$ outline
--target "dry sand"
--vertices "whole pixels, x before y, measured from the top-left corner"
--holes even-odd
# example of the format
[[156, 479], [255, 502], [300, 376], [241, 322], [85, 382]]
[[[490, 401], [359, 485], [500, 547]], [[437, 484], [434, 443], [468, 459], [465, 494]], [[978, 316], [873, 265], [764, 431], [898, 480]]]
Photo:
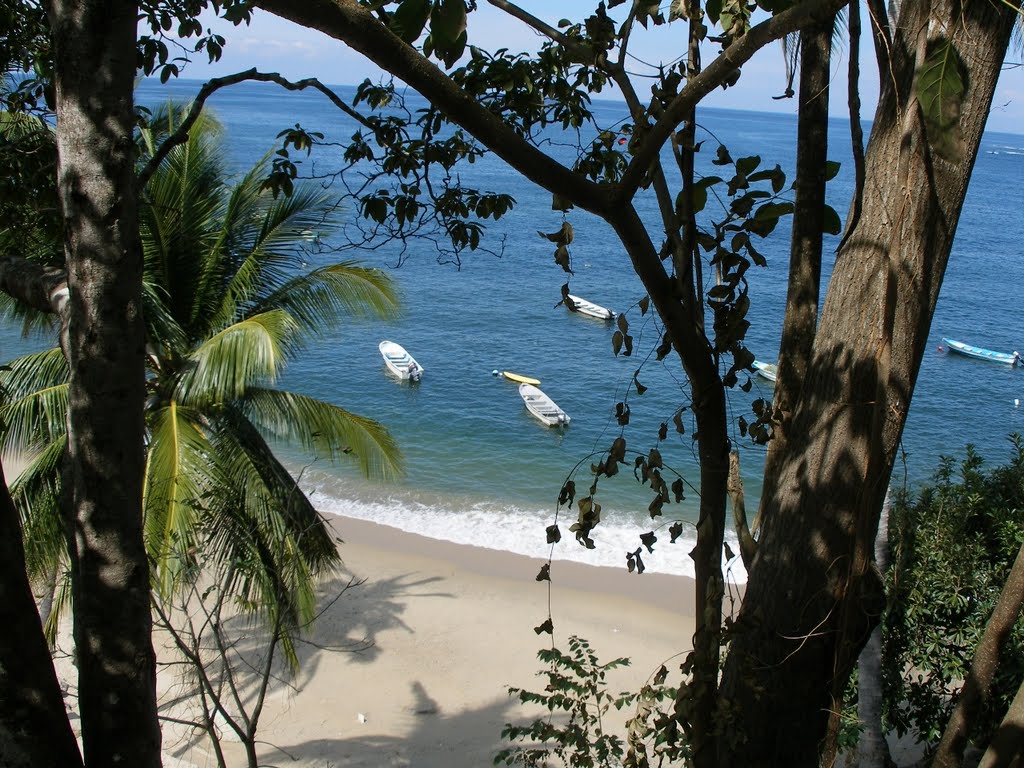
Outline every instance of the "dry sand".
[[[534, 580], [543, 562], [498, 551], [440, 542], [367, 522], [337, 518], [346, 572], [338, 587], [353, 576], [367, 581], [343, 595], [318, 622], [314, 640], [318, 645], [350, 648], [364, 642], [369, 646], [357, 653], [304, 648], [302, 672], [293, 687], [278, 685], [269, 698], [259, 731], [261, 763], [271, 765], [358, 767], [474, 768], [491, 765], [505, 722], [527, 719], [518, 702], [507, 695], [509, 685], [542, 690], [536, 651], [549, 645], [549, 637], [533, 632], [548, 616], [548, 585]], [[692, 639], [692, 582], [683, 578], [557, 562], [552, 567], [551, 607], [557, 644], [564, 649], [571, 633], [588, 638], [603, 661], [627, 655], [633, 664], [610, 677], [611, 691], [636, 690], [664, 662], [674, 671]], [[216, 765], [202, 743], [165, 734], [166, 765]], [[228, 747], [231, 765], [244, 765], [244, 754], [238, 745]]]

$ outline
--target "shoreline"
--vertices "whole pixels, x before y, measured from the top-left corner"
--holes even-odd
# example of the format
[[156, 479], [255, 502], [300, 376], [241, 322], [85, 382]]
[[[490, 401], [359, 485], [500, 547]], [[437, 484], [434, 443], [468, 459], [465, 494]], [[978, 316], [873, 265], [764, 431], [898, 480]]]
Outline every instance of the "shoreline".
[[[514, 554], [431, 539], [370, 522], [331, 515], [330, 522], [341, 540], [342, 568], [339, 587], [353, 578], [366, 580], [328, 608], [315, 625], [311, 644], [301, 649], [302, 667], [293, 689], [284, 685], [273, 688], [259, 732], [261, 760], [274, 762], [285, 752], [291, 765], [345, 768], [475, 768], [491, 764], [496, 750], [509, 745], [499, 736], [506, 722], [525, 722], [538, 715], [507, 695], [510, 685], [538, 692], [544, 688], [537, 651], [551, 646], [551, 638], [533, 630], [548, 617], [549, 599], [556, 646], [566, 651], [570, 634], [587, 638], [602, 663], [627, 655], [632, 664], [608, 673], [608, 691], [638, 690], [663, 663], [669, 668], [670, 681], [693, 641], [692, 607], [685, 610], [671, 607], [692, 600], [692, 580], [685, 577], [647, 574], [560, 561], [552, 565], [552, 592], [534, 579], [543, 561]], [[183, 766], [208, 764], [206, 750], [198, 746], [172, 754]], [[631, 713], [611, 710], [605, 727], [618, 728]], [[227, 745], [234, 765], [242, 756], [240, 744]], [[363, 651], [329, 652], [323, 648], [362, 645]]]

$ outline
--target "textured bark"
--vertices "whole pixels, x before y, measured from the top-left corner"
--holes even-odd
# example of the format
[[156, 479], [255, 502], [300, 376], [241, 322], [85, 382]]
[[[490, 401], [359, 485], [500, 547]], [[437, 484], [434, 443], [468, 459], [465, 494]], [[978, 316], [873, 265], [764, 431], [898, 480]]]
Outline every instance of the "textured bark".
[[1010, 768], [1019, 764], [1024, 756], [1024, 682], [1022, 682], [1006, 714], [978, 765], [978, 768]]
[[999, 662], [1002, 649], [1011, 633], [1024, 603], [1024, 545], [1019, 551], [973, 656], [970, 669], [933, 759], [932, 768], [959, 768], [962, 762], [971, 724], [983, 704], [989, 700], [991, 687]]
[[772, 482], [776, 476], [778, 458], [785, 454], [787, 417], [791, 414], [808, 366], [816, 330], [820, 293], [828, 140], [830, 57], [834, 18], [826, 23], [800, 32], [800, 70], [796, 170], [794, 184], [795, 194], [786, 307], [778, 359], [778, 372], [773, 404], [785, 415], [768, 446], [764, 483], [769, 487], [763, 497], [770, 498]]
[[[856, 746], [857, 768], [885, 768], [893, 763], [883, 727], [882, 714], [883, 704], [882, 681], [882, 633], [880, 623], [872, 631], [858, 660], [858, 717], [862, 729]], [[883, 578], [888, 566], [889, 545], [888, 530], [890, 498], [887, 492], [879, 520], [878, 531], [875, 542], [875, 564]]]
[[[771, 495], [765, 500], [762, 533], [723, 678], [722, 695], [738, 715], [723, 766], [816, 766], [835, 691], [841, 688], [881, 611], [881, 584], [869, 561], [879, 514], [927, 338], [930, 322], [1000, 67], [1015, 18], [1013, 10], [985, 3], [957, 5], [916, 1], [904, 3], [894, 37], [891, 78], [885, 81], [867, 154], [866, 189], [861, 218], [839, 252], [805, 380], [786, 429], [788, 438]], [[919, 39], [904, 36], [961, 26], [967, 31], [956, 39], [970, 75], [961, 115], [966, 159], [956, 165], [937, 158], [929, 150], [911, 88]]]
[[67, 523], [72, 561], [75, 642], [79, 669], [79, 705], [85, 764], [100, 766], [159, 766], [160, 738], [155, 699], [155, 661], [150, 635], [149, 576], [142, 536], [144, 333], [141, 314], [142, 263], [135, 198], [133, 116], [137, 3], [120, 0], [53, 0], [49, 6], [55, 61], [59, 195], [63, 220], [70, 296], [66, 352], [70, 362], [69, 455], [72, 518]]
[[0, 467], [0, 626], [4, 627], [0, 635], [0, 765], [12, 768], [72, 768], [83, 765], [78, 746], [65, 709], [61, 691], [36, 608], [26, 570], [19, 518]]

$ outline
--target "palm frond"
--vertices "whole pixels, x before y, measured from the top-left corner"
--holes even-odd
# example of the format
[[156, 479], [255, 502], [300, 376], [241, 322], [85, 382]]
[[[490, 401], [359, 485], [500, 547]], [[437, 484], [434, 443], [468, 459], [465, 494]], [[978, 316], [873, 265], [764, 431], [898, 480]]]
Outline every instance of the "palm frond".
[[151, 350], [162, 350], [162, 352], [154, 351], [149, 354], [157, 356], [155, 360], [151, 359], [154, 368], [160, 368], [160, 356], [168, 353], [183, 354], [187, 353], [189, 342], [187, 333], [171, 312], [166, 291], [162, 286], [144, 278], [143, 287], [144, 319], [146, 325], [147, 345]]
[[215, 463], [211, 459], [211, 448], [197, 424], [199, 415], [173, 402], [154, 415], [150, 423], [151, 433], [145, 473], [143, 497], [146, 545], [152, 562], [154, 587], [163, 595], [170, 595], [183, 571], [194, 563], [199, 518], [204, 506], [219, 484]]
[[254, 316], [224, 329], [198, 346], [190, 356], [191, 366], [182, 375], [176, 388], [176, 398], [184, 404], [199, 406], [206, 404], [227, 402], [242, 397], [251, 386], [261, 382], [272, 382], [294, 349], [297, 326], [288, 314], [282, 311], [271, 311]]
[[216, 328], [259, 310], [253, 307], [268, 306], [259, 299], [276, 291], [296, 274], [303, 266], [303, 250], [310, 228], [323, 229], [327, 199], [323, 190], [307, 184], [299, 186], [292, 195], [276, 200], [260, 186], [268, 168], [263, 163], [253, 168], [233, 192], [224, 226], [230, 231], [230, 251], [241, 256], [232, 261], [231, 274], [212, 328]]
[[378, 422], [352, 413], [332, 404], [299, 394], [264, 388], [252, 388], [242, 404], [246, 417], [265, 435], [283, 442], [298, 442], [306, 451], [333, 461], [346, 454], [355, 459], [366, 476], [379, 479], [395, 478], [402, 473], [401, 451], [386, 428]]
[[338, 326], [345, 316], [362, 316], [373, 315], [383, 318], [392, 318], [398, 313], [398, 301], [394, 286], [387, 274], [380, 270], [362, 266], [355, 262], [350, 261], [325, 266], [292, 278], [260, 301], [257, 310], [280, 308], [287, 310], [305, 331], [318, 334]]
[[[162, 287], [168, 296], [167, 306], [180, 325], [190, 328], [197, 316], [205, 319], [212, 307], [203, 304], [205, 296], [200, 287], [211, 283], [223, 287], [222, 265], [213, 255], [224, 213], [227, 167], [216, 123], [208, 117], [201, 117], [190, 131], [188, 140], [171, 151], [146, 186], [140, 211], [140, 228], [147, 280]], [[175, 122], [165, 113], [154, 118], [157, 125], [169, 120], [165, 127], [169, 129]], [[204, 336], [206, 325], [193, 330], [193, 336]]]
[[291, 662], [295, 662], [293, 636], [307, 626], [315, 612], [317, 582], [334, 571], [340, 561], [334, 540], [327, 525], [251, 424], [236, 409], [226, 408], [221, 414], [212, 440], [230, 482], [221, 490], [227, 502], [205, 529], [208, 533], [205, 546], [226, 576], [226, 587], [241, 607], [254, 616], [261, 617], [268, 626], [280, 628], [284, 652]]
[[8, 428], [0, 434], [0, 450], [32, 452], [65, 434], [68, 403], [68, 367], [59, 347], [23, 356], [9, 362], [6, 370], [0, 370], [0, 389], [4, 392], [5, 402], [0, 408], [0, 419]]
[[47, 574], [59, 571], [67, 561], [66, 538], [60, 510], [63, 460], [67, 442], [65, 436], [59, 436], [34, 455], [19, 475], [10, 485], [10, 493], [21, 518], [27, 571], [33, 583], [38, 583]]

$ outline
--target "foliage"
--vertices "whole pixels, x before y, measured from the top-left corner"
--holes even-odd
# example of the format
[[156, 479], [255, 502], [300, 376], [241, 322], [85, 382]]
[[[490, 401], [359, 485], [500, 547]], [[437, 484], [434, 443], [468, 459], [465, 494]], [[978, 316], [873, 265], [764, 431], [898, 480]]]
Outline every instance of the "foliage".
[[[273, 388], [274, 379], [310, 339], [336, 327], [351, 313], [389, 314], [396, 304], [389, 282], [381, 272], [350, 263], [326, 263], [308, 248], [307, 231], [330, 232], [323, 191], [300, 185], [292, 196], [277, 200], [260, 188], [267, 164], [261, 162], [235, 184], [228, 184], [217, 123], [207, 117], [194, 125], [188, 141], [170, 152], [146, 188], [140, 211], [149, 369], [146, 414], [148, 440], [144, 500], [146, 539], [156, 591], [166, 597], [198, 577], [196, 554], [203, 551], [228, 578], [225, 585], [240, 606], [286, 628], [301, 626], [312, 613], [314, 582], [339, 562], [335, 542], [326, 524], [270, 449], [275, 441], [296, 444], [317, 457], [356, 460], [366, 475], [388, 477], [399, 470], [398, 448], [382, 425], [329, 403]], [[11, 426], [3, 444], [39, 454], [11, 489], [24, 518], [30, 570], [39, 575], [55, 571], [64, 560], [58, 506], [67, 403], [67, 365], [58, 349], [14, 360], [1, 379], [11, 398], [1, 415]], [[139, 137], [143, 160], [176, 123], [176, 111], [157, 113]]]
[[[666, 672], [663, 667], [653, 685], [647, 685], [639, 692], [614, 695], [607, 691], [607, 672], [629, 665], [629, 659], [621, 657], [602, 664], [587, 640], [574, 635], [568, 638], [568, 653], [554, 647], [540, 650], [537, 655], [548, 667], [540, 676], [548, 680], [543, 692], [537, 693], [513, 687], [508, 692], [522, 703], [547, 708], [549, 715], [524, 726], [506, 724], [501, 736], [514, 744], [495, 755], [494, 764], [531, 766], [537, 768], [549, 765], [548, 760], [555, 756], [563, 765], [575, 768], [609, 768], [625, 764], [635, 766], [648, 764], [637, 760], [636, 754], [647, 755], [644, 741], [653, 735], [648, 722], [654, 717], [657, 703], [674, 696], [674, 691], [663, 686]], [[626, 740], [607, 731], [603, 720], [613, 706], [617, 710], [637, 705], [637, 716], [628, 723], [629, 733]]]
[[[894, 560], [887, 578], [890, 605], [884, 618], [883, 676], [889, 724], [901, 733], [916, 732], [919, 739], [934, 745], [940, 737], [981, 635], [1024, 538], [1024, 443], [1020, 436], [1012, 436], [1013, 454], [1008, 464], [985, 470], [983, 459], [971, 445], [957, 468], [950, 457], [943, 458], [932, 483], [913, 498], [905, 494], [897, 496], [891, 512], [890, 534]], [[1024, 676], [1024, 623], [1019, 619], [1002, 653], [989, 704], [973, 725], [970, 738], [980, 745], [987, 743]]]

